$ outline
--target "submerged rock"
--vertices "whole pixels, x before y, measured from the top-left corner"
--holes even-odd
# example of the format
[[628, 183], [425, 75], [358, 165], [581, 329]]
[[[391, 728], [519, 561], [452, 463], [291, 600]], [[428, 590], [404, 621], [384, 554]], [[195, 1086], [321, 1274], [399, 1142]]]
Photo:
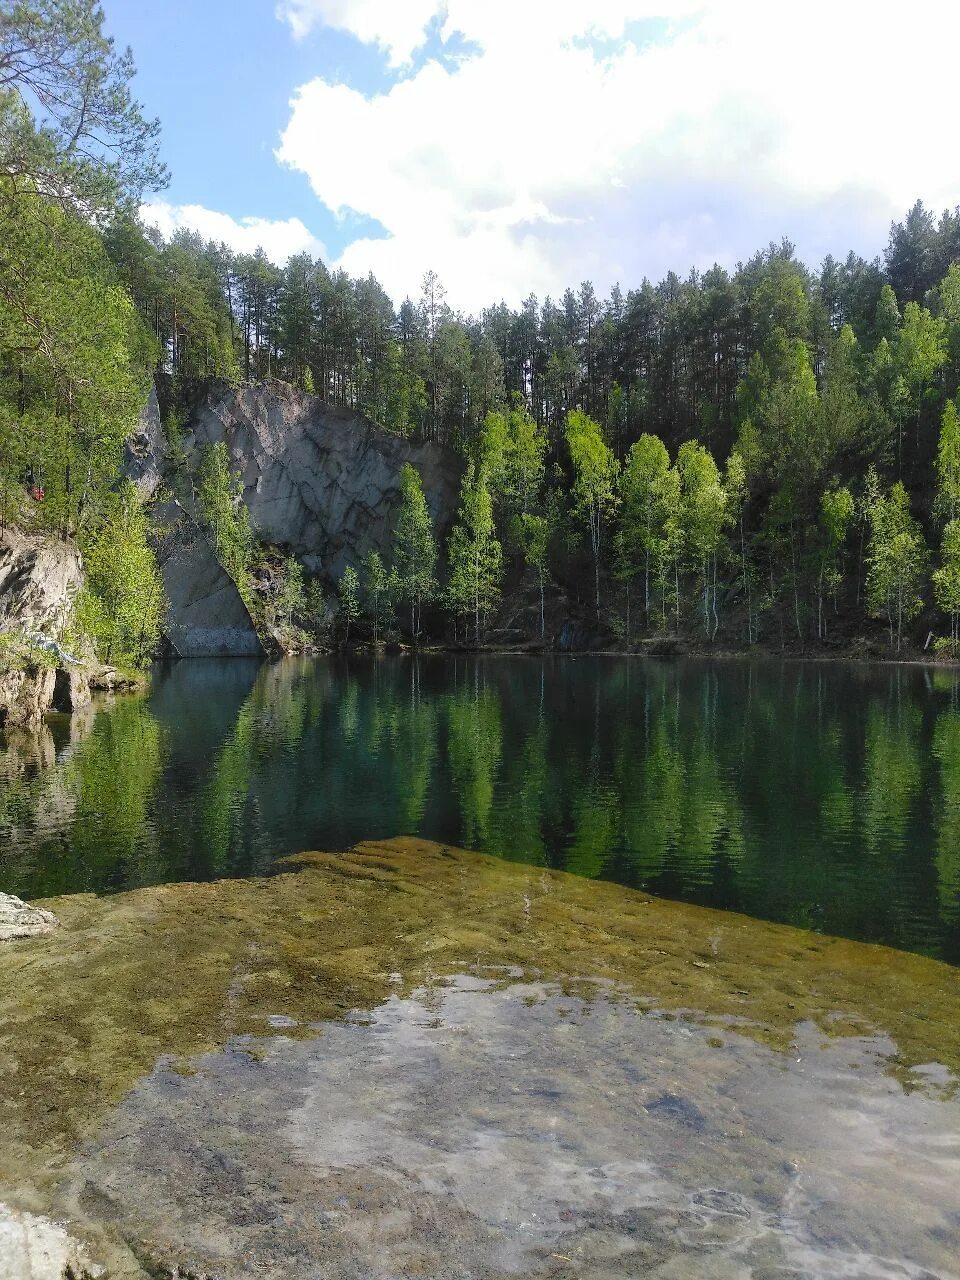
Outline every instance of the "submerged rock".
[[55, 900], [64, 927], [42, 946], [0, 951], [0, 1197], [68, 1221], [114, 1277], [205, 1275], [241, 1280], [252, 1272], [292, 1280], [414, 1274], [434, 1277], [579, 1276], [937, 1276], [950, 1276], [960, 1142], [960, 971], [924, 958], [650, 897], [627, 889], [408, 838], [363, 844], [346, 855], [303, 854], [266, 879], [152, 887], [102, 898], [80, 895]]
[[0, 893], [0, 942], [35, 937], [50, 933], [60, 925], [57, 917], [50, 911], [28, 905], [16, 896]]

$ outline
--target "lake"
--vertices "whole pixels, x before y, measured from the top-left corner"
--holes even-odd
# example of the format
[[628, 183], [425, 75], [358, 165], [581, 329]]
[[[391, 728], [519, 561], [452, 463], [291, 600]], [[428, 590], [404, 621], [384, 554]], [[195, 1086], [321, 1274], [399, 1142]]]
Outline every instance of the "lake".
[[363, 839], [411, 834], [647, 890], [655, 894], [909, 950], [960, 964], [960, 679], [936, 668], [791, 662], [495, 656], [391, 656], [286, 660], [262, 665], [242, 660], [185, 662], [155, 669], [150, 696], [121, 700], [6, 743], [0, 753], [0, 889], [31, 898], [85, 891], [106, 892], [165, 882], [266, 874], [278, 857], [307, 849], [342, 850]]

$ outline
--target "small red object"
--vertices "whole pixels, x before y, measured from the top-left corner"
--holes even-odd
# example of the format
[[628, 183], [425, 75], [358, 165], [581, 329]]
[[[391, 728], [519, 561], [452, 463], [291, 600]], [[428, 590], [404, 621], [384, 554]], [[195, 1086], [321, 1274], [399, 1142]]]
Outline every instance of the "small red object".
[[44, 500], [45, 495], [44, 490], [41, 486], [35, 485], [31, 491], [31, 496], [35, 501], [40, 502]]

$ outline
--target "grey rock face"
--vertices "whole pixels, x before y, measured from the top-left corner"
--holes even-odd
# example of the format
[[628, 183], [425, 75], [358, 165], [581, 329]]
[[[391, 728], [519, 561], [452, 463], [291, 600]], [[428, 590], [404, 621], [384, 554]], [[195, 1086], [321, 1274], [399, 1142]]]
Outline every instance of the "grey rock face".
[[84, 580], [79, 552], [72, 543], [52, 537], [40, 537], [8, 528], [0, 537], [0, 631], [40, 632], [58, 636], [71, 615], [75, 598]]
[[30, 906], [16, 896], [0, 893], [0, 942], [35, 937], [50, 933], [59, 926], [59, 921], [53, 913], [43, 909]]
[[[431, 445], [416, 445], [386, 432], [358, 413], [333, 407], [282, 382], [271, 382], [236, 388], [214, 385], [192, 416], [183, 438], [187, 474], [196, 472], [207, 447], [225, 442], [233, 470], [241, 474], [252, 525], [264, 540], [288, 548], [311, 571], [337, 581], [348, 564], [358, 565], [372, 549], [389, 558], [402, 466], [408, 461], [418, 469], [438, 533], [445, 534], [456, 512], [461, 465], [452, 453]], [[164, 631], [174, 652], [181, 656], [261, 655], [263, 650], [245, 605], [189, 510], [176, 502], [164, 504], [157, 513], [158, 543], [169, 607]], [[146, 499], [156, 495], [167, 465], [156, 395], [152, 394], [126, 450], [125, 472]]]
[[161, 482], [166, 449], [161, 423], [157, 392], [153, 387], [141, 415], [137, 428], [126, 441], [124, 455], [124, 473], [137, 488], [143, 500], [148, 500], [154, 496]]
[[24, 727], [34, 727], [40, 724], [52, 701], [56, 676], [54, 669], [46, 666], [24, 666], [0, 671], [0, 730], [15, 726]]
[[55, 676], [55, 683], [52, 698], [53, 709], [60, 712], [71, 713], [78, 711], [89, 705], [92, 698], [89, 673], [83, 668], [73, 666], [58, 669]]
[[160, 506], [155, 513], [158, 556], [169, 606], [164, 630], [173, 652], [181, 657], [262, 656], [263, 649], [248, 611], [233, 581], [221, 566], [204, 533], [178, 502], [171, 501]]
[[454, 454], [435, 445], [416, 445], [383, 430], [357, 412], [335, 408], [284, 383], [272, 382], [234, 389], [222, 385], [212, 390], [193, 416], [184, 440], [190, 467], [197, 466], [204, 448], [225, 441], [233, 469], [240, 472], [253, 527], [268, 541], [287, 546], [311, 570], [338, 579], [348, 564], [358, 565], [371, 549], [389, 555], [402, 466], [409, 461], [420, 472], [434, 524], [443, 533], [456, 514], [460, 465]]

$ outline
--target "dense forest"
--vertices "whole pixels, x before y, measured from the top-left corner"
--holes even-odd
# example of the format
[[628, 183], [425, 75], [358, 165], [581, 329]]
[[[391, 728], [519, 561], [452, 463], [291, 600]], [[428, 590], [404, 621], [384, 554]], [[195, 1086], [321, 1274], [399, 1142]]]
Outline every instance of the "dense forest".
[[[396, 307], [375, 278], [355, 279], [301, 254], [282, 267], [181, 231], [167, 242], [137, 219], [140, 197], [164, 184], [156, 123], [144, 120], [130, 92], [132, 61], [112, 48], [93, 0], [36, 0], [0, 9], [0, 520], [38, 523], [78, 537], [87, 554], [92, 586], [84, 606], [86, 629], [129, 657], [156, 628], [138, 625], [145, 603], [159, 616], [159, 596], [148, 550], [146, 517], [119, 479], [122, 444], [152, 378], [159, 387], [171, 452], [190, 407], [209, 382], [279, 379], [366, 415], [388, 430], [455, 450], [465, 465], [460, 514], [447, 545], [437, 548], [417, 474], [406, 474], [391, 564], [373, 556], [338, 583], [340, 637], [402, 635], [477, 644], [497, 619], [505, 586], [529, 591], [542, 636], [552, 602], [593, 621], [597, 636], [696, 635], [706, 644], [812, 647], [884, 628], [892, 649], [936, 635], [940, 649], [956, 650], [960, 601], [960, 208], [935, 217], [918, 202], [892, 231], [882, 260], [828, 258], [816, 271], [802, 265], [788, 241], [770, 245], [731, 272], [719, 266], [599, 297], [589, 281], [555, 299], [529, 297], [518, 310], [499, 302], [473, 318], [453, 311], [434, 272], [426, 272], [420, 296]], [[210, 458], [197, 500], [241, 590], [258, 550], [223, 458]], [[307, 584], [291, 562], [283, 612], [289, 623], [320, 619], [323, 584]]]

